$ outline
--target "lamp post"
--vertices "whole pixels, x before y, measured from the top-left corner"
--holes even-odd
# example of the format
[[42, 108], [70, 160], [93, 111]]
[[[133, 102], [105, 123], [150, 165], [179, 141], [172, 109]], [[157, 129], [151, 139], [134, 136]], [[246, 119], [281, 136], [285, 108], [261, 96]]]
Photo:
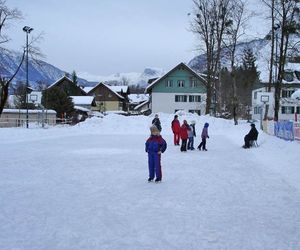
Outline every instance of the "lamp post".
[[28, 108], [28, 96], [27, 91], [29, 86], [28, 71], [28, 36], [31, 31], [33, 31], [33, 28], [32, 28], [28, 26], [25, 26], [24, 25], [23, 30], [26, 34], [26, 49], [25, 47], [26, 51], [26, 126], [28, 129], [29, 125]]

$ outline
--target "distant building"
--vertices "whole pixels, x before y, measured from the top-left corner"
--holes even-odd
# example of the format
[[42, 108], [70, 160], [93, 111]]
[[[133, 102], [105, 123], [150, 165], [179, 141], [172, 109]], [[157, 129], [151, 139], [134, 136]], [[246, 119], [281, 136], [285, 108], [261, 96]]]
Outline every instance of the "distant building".
[[149, 101], [149, 94], [130, 94], [128, 95], [129, 105], [129, 109], [130, 111], [134, 111], [136, 106], [138, 106], [143, 103], [147, 101]]
[[202, 76], [197, 73], [185, 64], [182, 62], [161, 77], [156, 79], [151, 79], [145, 91], [150, 94], [150, 108], [152, 111], [152, 113], [163, 112], [168, 113], [172, 113], [176, 112], [180, 110], [184, 110], [192, 113], [196, 113], [200, 115], [205, 113], [206, 101], [206, 79]]
[[93, 96], [71, 96], [72, 100], [74, 104], [74, 106], [81, 107], [90, 110], [94, 107], [96, 107], [95, 97]]
[[[296, 99], [291, 98], [292, 94], [300, 88], [300, 71], [294, 70], [286, 70], [283, 81], [282, 88], [280, 95], [280, 99], [279, 120], [294, 120], [296, 115], [300, 113], [300, 101]], [[269, 119], [273, 119], [274, 117], [275, 98], [274, 97], [275, 89], [273, 85], [271, 89], [271, 93], [267, 92], [267, 88], [266, 84], [262, 84], [262, 86], [255, 88], [252, 92], [252, 119], [260, 120], [262, 115], [264, 116], [265, 111], [268, 106], [268, 115], [267, 115]]]
[[97, 111], [103, 112], [112, 111], [128, 111], [128, 86], [110, 86], [101, 82], [94, 87], [90, 89], [87, 90], [87, 95], [95, 97], [96, 107], [92, 107], [92, 110]]
[[85, 96], [86, 94], [86, 93], [80, 86], [75, 84], [71, 79], [66, 76], [64, 76], [62, 77], [52, 84], [47, 88], [48, 90], [54, 87], [58, 87], [62, 90], [69, 96]]

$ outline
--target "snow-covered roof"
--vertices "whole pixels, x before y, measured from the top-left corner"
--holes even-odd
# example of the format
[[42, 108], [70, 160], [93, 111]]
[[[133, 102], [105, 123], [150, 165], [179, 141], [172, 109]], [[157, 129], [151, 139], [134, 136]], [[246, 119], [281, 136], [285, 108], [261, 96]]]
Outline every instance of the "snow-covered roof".
[[71, 96], [72, 100], [75, 105], [91, 105], [94, 99], [94, 97], [92, 96]]
[[84, 87], [83, 90], [87, 93], [91, 91], [94, 87]]
[[79, 106], [74, 106], [75, 111], [76, 110], [79, 110], [85, 112], [90, 112], [90, 110], [86, 108]]
[[[25, 109], [5, 109], [4, 108], [3, 113], [23, 113], [21, 114], [27, 113], [27, 110]], [[28, 113], [33, 114], [41, 113], [43, 111], [41, 110], [28, 110]], [[56, 114], [56, 111], [52, 110], [45, 110], [45, 112], [47, 112], [49, 114]]]
[[292, 99], [300, 100], [300, 89], [298, 89], [298, 90], [294, 92], [291, 96]]
[[129, 96], [128, 94], [128, 98], [130, 102], [131, 103], [136, 104], [149, 100], [149, 94], [130, 94]]
[[134, 110], [138, 110], [139, 109], [148, 103], [149, 103], [149, 100], [147, 100], [143, 102], [135, 107]]
[[[97, 86], [92, 87], [92, 89], [88, 92], [90, 92], [98, 87], [98, 86], [103, 85], [109, 89], [120, 98], [123, 99], [125, 98], [119, 94], [114, 90], [110, 87], [113, 87], [104, 83], [101, 82], [96, 85]], [[128, 87], [127, 85], [126, 87]]]
[[173, 70], [182, 65], [183, 66], [185, 67], [195, 75], [201, 79], [202, 81], [207, 82], [206, 80], [203, 76], [199, 74], [187, 65], [185, 63], [181, 63], [177, 65], [177, 66], [173, 68], [165, 74], [154, 81], [149, 85], [146, 88], [145, 92], [147, 92], [158, 82], [164, 78], [172, 72]]
[[125, 85], [119, 86], [121, 85], [116, 85], [110, 86], [109, 84], [110, 89], [111, 89], [116, 92], [120, 93], [122, 91], [123, 93], [127, 93], [128, 91], [128, 86], [123, 86]]

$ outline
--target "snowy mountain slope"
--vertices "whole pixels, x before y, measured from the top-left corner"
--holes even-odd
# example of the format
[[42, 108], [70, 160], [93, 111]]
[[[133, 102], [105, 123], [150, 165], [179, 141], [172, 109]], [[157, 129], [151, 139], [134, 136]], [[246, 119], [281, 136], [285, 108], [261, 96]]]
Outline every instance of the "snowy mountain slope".
[[[49, 85], [56, 81], [60, 78], [66, 74], [66, 72], [42, 60], [36, 61], [29, 59], [29, 82], [32, 87], [36, 87], [38, 84], [37, 82], [45, 83], [45, 84]], [[11, 51], [10, 52], [1, 50], [0, 57], [0, 73], [3, 75], [11, 76], [15, 71], [18, 66], [21, 59], [21, 54], [17, 52]], [[15, 83], [19, 81], [25, 81], [26, 77], [26, 63], [24, 60], [23, 64], [14, 81]], [[89, 82], [83, 79], [78, 79], [82, 85], [87, 85]]]
[[125, 83], [129, 85], [138, 85], [142, 87], [146, 86], [149, 79], [159, 77], [164, 74], [164, 70], [156, 68], [145, 68], [143, 72], [141, 73], [136, 72], [126, 73], [117, 73], [112, 75], [104, 76], [92, 75], [86, 72], [79, 72], [78, 75], [85, 79], [89, 80], [92, 82], [106, 82], [112, 84]]
[[[261, 73], [261, 80], [265, 79], [267, 77], [266, 70], [268, 67], [268, 62], [269, 58], [268, 58], [270, 50], [270, 41], [263, 39], [257, 39], [248, 42], [244, 42], [240, 43], [237, 46], [236, 57], [236, 64], [239, 65], [242, 63], [243, 51], [248, 48], [252, 49], [253, 52], [257, 59], [257, 63], [258, 69]], [[188, 64], [191, 67], [195, 70], [202, 72], [206, 70], [206, 64], [205, 62], [206, 58], [205, 54], [203, 54], [193, 58]], [[230, 63], [228, 55], [228, 51], [227, 49], [223, 49], [221, 55], [221, 66], [224, 67], [230, 67]]]
[[[244, 50], [250, 48], [253, 52], [257, 59], [256, 63], [258, 70], [260, 73], [260, 80], [263, 82], [267, 82], [269, 78], [269, 63], [270, 59], [271, 41], [264, 39], [256, 39], [251, 41], [239, 43], [237, 46], [236, 57], [236, 65], [241, 65], [242, 61], [243, 53]], [[193, 58], [188, 64], [192, 68], [197, 71], [202, 72], [206, 70], [205, 57], [204, 53]], [[230, 63], [228, 55], [228, 50], [223, 48], [221, 55], [221, 66], [230, 68]], [[292, 63], [287, 63], [285, 69], [287, 70], [291, 69], [295, 70], [299, 70], [300, 67], [298, 63], [290, 64]], [[298, 38], [293, 38], [291, 43], [294, 44], [300, 39]]]

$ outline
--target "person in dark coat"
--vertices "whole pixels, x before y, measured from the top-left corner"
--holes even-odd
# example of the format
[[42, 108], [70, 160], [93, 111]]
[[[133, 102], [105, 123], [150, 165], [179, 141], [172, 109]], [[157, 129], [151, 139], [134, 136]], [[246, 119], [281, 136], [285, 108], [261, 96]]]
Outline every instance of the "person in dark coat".
[[148, 182], [152, 182], [155, 177], [156, 177], [155, 182], [159, 182], [162, 180], [161, 161], [161, 153], [164, 153], [167, 147], [167, 143], [166, 142], [162, 137], [158, 129], [154, 124], [150, 128], [151, 134], [149, 138], [147, 140], [145, 144], [145, 150], [148, 154], [148, 161], [149, 175]]
[[186, 152], [187, 150], [187, 144], [188, 134], [188, 130], [190, 129], [188, 124], [186, 120], [184, 120], [182, 126], [180, 128], [180, 135], [182, 142], [180, 150], [183, 152]]
[[178, 119], [178, 115], [175, 115], [173, 120], [171, 124], [171, 126], [174, 136], [174, 145], [179, 145], [180, 141], [180, 123]]
[[160, 132], [161, 132], [162, 129], [160, 120], [157, 113], [156, 115], [155, 113], [155, 117], [152, 121], [152, 125], [155, 125]]
[[204, 128], [203, 128], [201, 136], [202, 140], [199, 146], [198, 147], [199, 150], [201, 150], [201, 147], [203, 151], [207, 151], [206, 146], [206, 139], [209, 138], [208, 131], [209, 123], [205, 123], [204, 126]]
[[250, 141], [256, 141], [258, 136], [258, 132], [256, 128], [254, 123], [252, 123], [251, 126], [251, 128], [249, 132], [244, 138], [244, 143], [245, 143], [243, 147], [244, 148], [250, 148]]

